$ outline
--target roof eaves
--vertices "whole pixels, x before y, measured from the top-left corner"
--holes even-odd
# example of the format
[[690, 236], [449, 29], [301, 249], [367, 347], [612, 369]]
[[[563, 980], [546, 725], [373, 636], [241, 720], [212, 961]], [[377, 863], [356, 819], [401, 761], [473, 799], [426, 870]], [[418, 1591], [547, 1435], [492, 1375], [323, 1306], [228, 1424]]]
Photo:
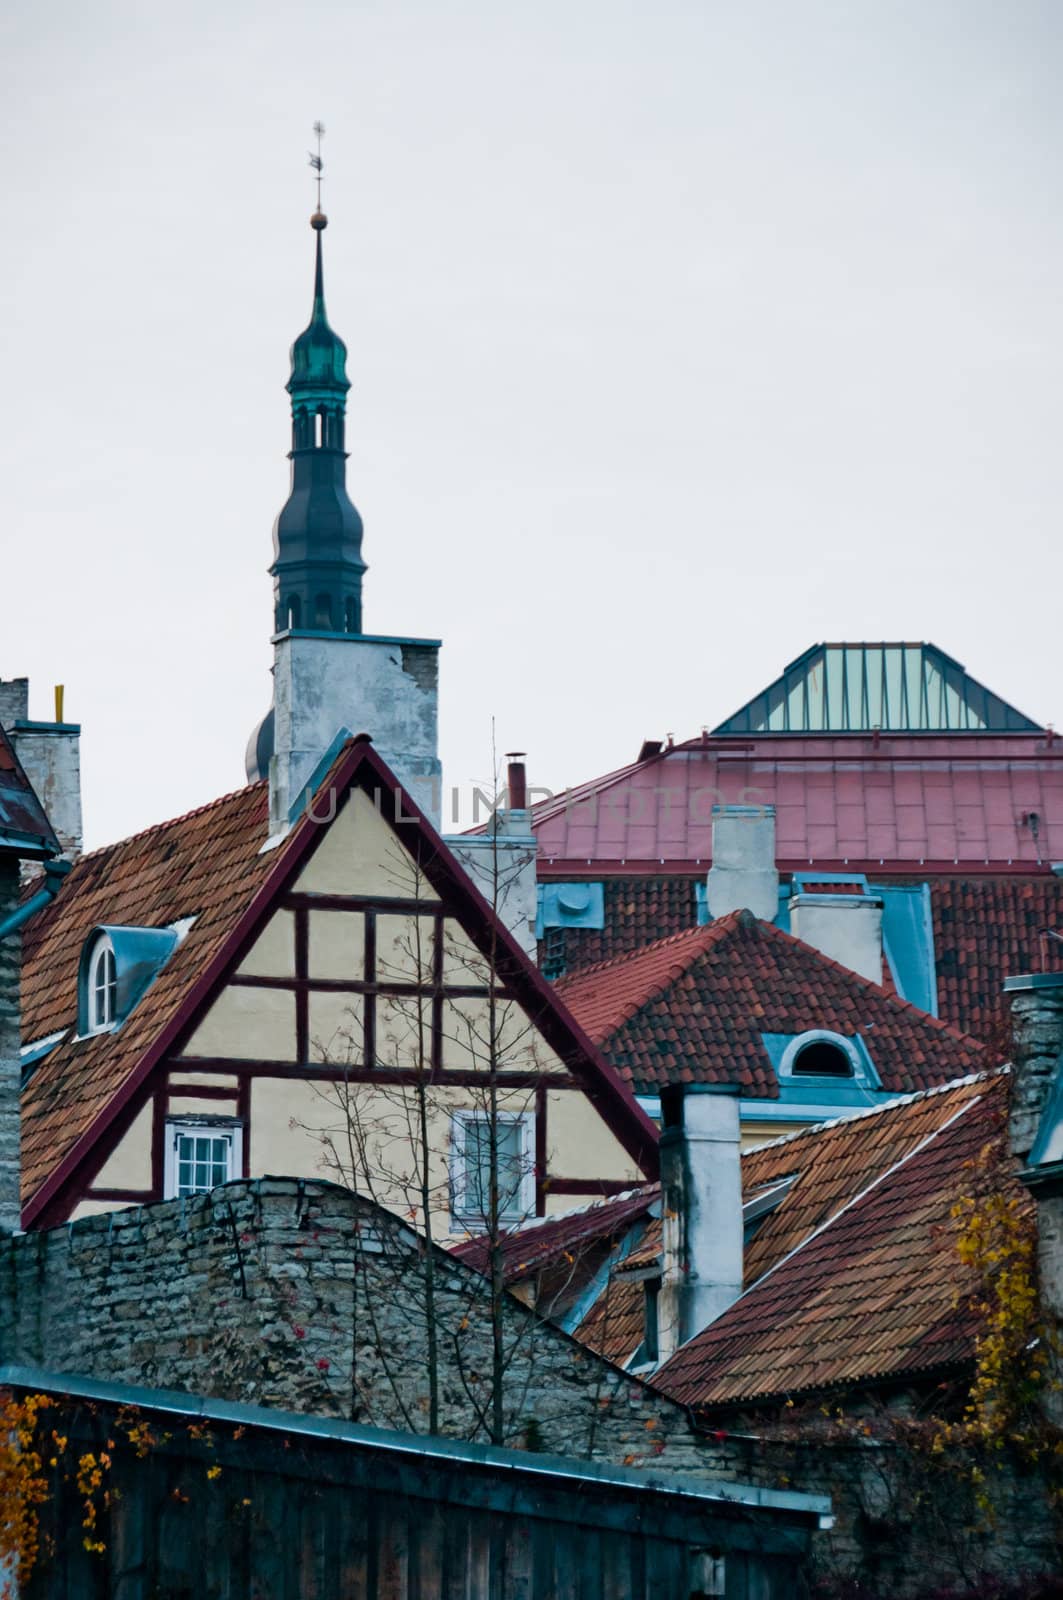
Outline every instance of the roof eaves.
[[763, 1152], [808, 1139], [843, 1124], [854, 1124], [862, 1120], [894, 1112], [899, 1107], [950, 1093], [961, 1087], [983, 1081], [987, 1083], [999, 1076], [1010, 1073], [1010, 1065], [1000, 1067], [966, 1075], [926, 1089], [897, 1095], [863, 1108], [792, 1130], [773, 1139], [761, 1142], [742, 1152], [743, 1158], [751, 1158]]

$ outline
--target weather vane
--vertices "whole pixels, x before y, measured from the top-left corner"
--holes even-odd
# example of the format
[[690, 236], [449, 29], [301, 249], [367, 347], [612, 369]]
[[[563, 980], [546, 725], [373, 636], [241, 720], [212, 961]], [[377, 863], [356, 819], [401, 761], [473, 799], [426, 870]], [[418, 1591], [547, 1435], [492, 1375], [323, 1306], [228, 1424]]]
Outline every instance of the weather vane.
[[309, 164], [315, 172], [317, 189], [317, 212], [321, 213], [321, 187], [323, 167], [323, 160], [321, 152], [321, 143], [325, 130], [324, 124], [317, 120], [313, 125], [313, 131], [316, 138], [317, 146], [316, 152], [309, 153]]

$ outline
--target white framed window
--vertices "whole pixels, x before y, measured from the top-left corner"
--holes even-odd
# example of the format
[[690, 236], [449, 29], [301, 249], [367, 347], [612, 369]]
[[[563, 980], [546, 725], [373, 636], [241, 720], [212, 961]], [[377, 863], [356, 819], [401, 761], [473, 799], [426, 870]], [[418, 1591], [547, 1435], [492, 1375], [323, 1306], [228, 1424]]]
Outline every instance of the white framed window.
[[[491, 1116], [484, 1111], [456, 1111], [451, 1120], [451, 1207], [454, 1220], [479, 1230], [490, 1222], [491, 1154]], [[533, 1113], [499, 1112], [495, 1116], [499, 1199], [499, 1220], [511, 1226], [533, 1214], [535, 1206], [535, 1118]]]
[[228, 1120], [202, 1118], [166, 1122], [164, 1177], [164, 1198], [169, 1199], [204, 1192], [242, 1175], [242, 1125]]
[[110, 1030], [114, 1027], [117, 1015], [117, 973], [114, 949], [110, 937], [103, 935], [98, 939], [90, 957], [87, 976], [87, 1033], [98, 1033]]
[[817, 1029], [808, 1031], [793, 1039], [787, 1046], [779, 1063], [779, 1076], [786, 1079], [803, 1078], [867, 1081], [868, 1074], [860, 1053], [853, 1041], [828, 1030]]

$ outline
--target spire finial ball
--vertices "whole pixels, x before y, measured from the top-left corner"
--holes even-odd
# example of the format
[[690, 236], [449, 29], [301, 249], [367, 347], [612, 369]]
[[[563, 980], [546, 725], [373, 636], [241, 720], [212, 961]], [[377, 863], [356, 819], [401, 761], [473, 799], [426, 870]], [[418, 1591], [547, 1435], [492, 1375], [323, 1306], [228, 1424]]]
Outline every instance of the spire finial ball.
[[318, 210], [313, 213], [310, 219], [310, 225], [315, 231], [319, 231], [327, 227], [328, 221], [326, 214], [322, 211]]

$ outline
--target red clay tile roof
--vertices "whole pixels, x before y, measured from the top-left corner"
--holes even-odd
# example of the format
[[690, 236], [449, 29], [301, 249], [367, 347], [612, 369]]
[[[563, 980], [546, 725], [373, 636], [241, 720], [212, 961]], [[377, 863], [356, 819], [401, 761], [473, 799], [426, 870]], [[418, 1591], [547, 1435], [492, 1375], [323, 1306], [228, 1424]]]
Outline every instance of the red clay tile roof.
[[[280, 846], [265, 853], [269, 793], [260, 782], [188, 815], [80, 859], [55, 902], [28, 925], [24, 942], [23, 1037], [28, 1044], [67, 1027], [69, 1035], [33, 1067], [23, 1095], [23, 1201], [25, 1226], [34, 1224], [48, 1206], [62, 1208], [62, 1190], [94, 1145], [103, 1122], [114, 1116], [118, 1098], [132, 1093], [180, 1031], [191, 1026], [190, 1005], [211, 996], [274, 895], [315, 846], [323, 831], [303, 817]], [[416, 806], [363, 735], [344, 745], [322, 786], [343, 797], [354, 784], [392, 797], [404, 821], [417, 823], [401, 835], [407, 847], [420, 851], [427, 877], [474, 937], [489, 923], [500, 976], [533, 1017], [544, 1038], [568, 1065], [625, 1150], [649, 1178], [656, 1175], [657, 1131], [625, 1086], [586, 1039]], [[161, 927], [194, 916], [192, 928], [120, 1029], [81, 1040], [74, 1039], [78, 968], [86, 936], [100, 923]]]
[[[1048, 873], [1038, 876], [1023, 874], [970, 877], [927, 875], [930, 886], [940, 1017], [951, 1026], [988, 1041], [996, 1037], [1004, 977], [1018, 973], [1043, 970], [1063, 970], [1063, 946], [1052, 940], [1043, 945], [1039, 934], [1047, 928], [1063, 932], [1063, 878]], [[600, 930], [574, 928], [549, 930], [539, 947], [544, 970], [575, 975], [587, 967], [640, 949], [655, 940], [692, 929], [696, 922], [695, 884], [705, 879], [694, 875], [604, 878], [605, 926]], [[880, 881], [890, 882], [890, 874], [878, 872]], [[897, 881], [915, 882], [907, 873]]]
[[[27, 1202], [112, 1098], [246, 908], [252, 893], [277, 859], [277, 852], [259, 853], [267, 832], [268, 795], [262, 782], [109, 847], [84, 855], [74, 866], [54, 903], [30, 922], [25, 930], [22, 992], [24, 1041], [30, 1043], [66, 1027], [71, 1033], [35, 1067], [22, 1097], [23, 1202]], [[193, 915], [197, 921], [120, 1030], [75, 1041], [77, 973], [85, 939], [98, 923], [161, 927]]]
[[59, 854], [59, 845], [43, 807], [25, 773], [4, 730], [0, 726], [0, 854], [28, 857]]
[[699, 1409], [761, 1404], [853, 1385], [863, 1386], [965, 1366], [972, 1359], [978, 1324], [963, 1292], [967, 1277], [956, 1251], [955, 1202], [973, 1187], [972, 1164], [998, 1136], [1006, 1108], [1007, 1075], [998, 1074], [764, 1146], [744, 1159], [746, 1177], [797, 1169], [801, 1176], [751, 1245], [747, 1267], [759, 1262], [759, 1276], [735, 1304], [662, 1367], [653, 1381], [669, 1397]]
[[[506, 1285], [519, 1283], [564, 1256], [611, 1239], [625, 1232], [635, 1222], [645, 1217], [659, 1196], [658, 1185], [648, 1185], [552, 1218], [537, 1219], [504, 1234], [501, 1241]], [[482, 1271], [487, 1269], [489, 1241], [485, 1235], [478, 1235], [454, 1247], [451, 1253]]]
[[778, 1099], [778, 1079], [761, 1037], [763, 1033], [796, 1034], [820, 1027], [863, 1039], [886, 1091], [897, 1094], [923, 1089], [981, 1069], [987, 1064], [983, 1047], [747, 912], [738, 912], [649, 946], [634, 955], [596, 966], [560, 980], [557, 986], [567, 1005], [618, 1071], [641, 1092], [671, 1083], [732, 1082], [751, 1095]]
[[[787, 869], [894, 871], [934, 863], [936, 868], [1020, 864], [1035, 871], [1043, 861], [1063, 860], [1063, 742], [1038, 733], [929, 735], [758, 736], [690, 741], [541, 803], [532, 811], [543, 876], [562, 876], [594, 866], [599, 873], [626, 866], [707, 867], [711, 859], [712, 806], [718, 804], [774, 805], [776, 813], [778, 860]], [[1036, 835], [1025, 819], [1033, 813], [1040, 819]]]
[[1046, 929], [1063, 933], [1063, 877], [940, 878], [931, 880], [931, 899], [940, 1015], [958, 1020], [966, 1030], [986, 1039], [995, 1038], [1004, 1015], [1003, 978], [1022, 973], [1063, 970], [1063, 944], [1039, 937]]

